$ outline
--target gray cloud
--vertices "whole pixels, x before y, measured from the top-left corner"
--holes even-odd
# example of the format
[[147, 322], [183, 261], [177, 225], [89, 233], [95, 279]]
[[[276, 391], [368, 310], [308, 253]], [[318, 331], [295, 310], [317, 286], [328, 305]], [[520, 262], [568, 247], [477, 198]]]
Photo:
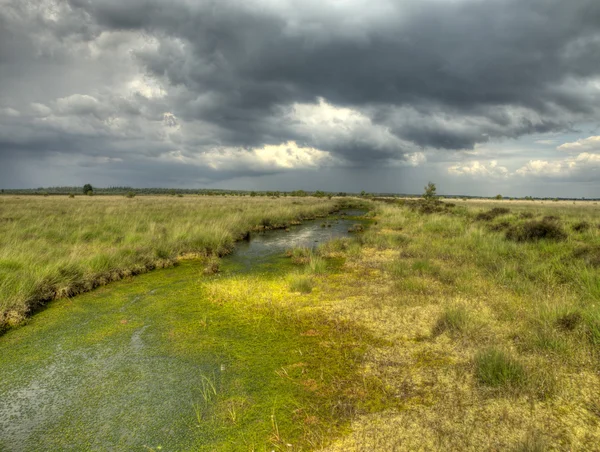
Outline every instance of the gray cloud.
[[[188, 180], [222, 180], [245, 175], [237, 162], [244, 153], [293, 141], [301, 148], [314, 148], [330, 154], [331, 159], [318, 158], [319, 165], [364, 168], [384, 166], [392, 162], [414, 162], [418, 152], [439, 153], [473, 148], [476, 144], [540, 133], [570, 131], [576, 124], [593, 122], [599, 116], [600, 40], [600, 3], [593, 0], [566, 2], [558, 0], [465, 0], [349, 1], [342, 4], [310, 0], [270, 2], [159, 0], [0, 0], [0, 158], [28, 160], [34, 156], [71, 155], [116, 159], [106, 171], [137, 173], [136, 167], [158, 175], [159, 168]], [[250, 175], [265, 175], [288, 170], [289, 161], [280, 155], [279, 160], [260, 159], [245, 172]], [[316, 157], [294, 149], [303, 165], [313, 164]], [[179, 162], [168, 160], [176, 154]], [[432, 161], [444, 160], [436, 154]]]

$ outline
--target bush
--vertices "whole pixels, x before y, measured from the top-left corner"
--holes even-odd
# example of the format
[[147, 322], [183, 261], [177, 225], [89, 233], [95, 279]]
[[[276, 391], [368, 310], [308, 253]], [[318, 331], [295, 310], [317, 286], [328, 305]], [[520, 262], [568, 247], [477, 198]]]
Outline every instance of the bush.
[[129, 191], [131, 192], [128, 192], [125, 196], [128, 198], [134, 198], [136, 196], [135, 192]]
[[575, 312], [569, 312], [559, 316], [556, 320], [556, 324], [561, 330], [568, 331], [572, 331], [581, 323], [583, 319], [582, 315], [578, 312], [574, 311]]
[[514, 226], [507, 230], [506, 235], [507, 239], [519, 242], [531, 241], [535, 241], [543, 239], [550, 240], [563, 240], [567, 238], [567, 235], [558, 222], [546, 219], [539, 221], [531, 221]]
[[573, 252], [573, 256], [577, 258], [583, 259], [585, 263], [594, 267], [600, 267], [600, 245], [588, 245], [577, 249]]
[[492, 348], [478, 353], [475, 358], [475, 376], [480, 383], [491, 387], [517, 387], [522, 386], [525, 380], [525, 370], [522, 364], [504, 352], [497, 349]]
[[476, 220], [481, 221], [490, 221], [496, 218], [496, 217], [510, 213], [510, 209], [506, 208], [494, 208], [486, 212], [482, 212], [478, 214], [475, 218]]
[[586, 221], [582, 221], [572, 225], [572, 230], [576, 232], [583, 232], [589, 229], [591, 225], [587, 222]]

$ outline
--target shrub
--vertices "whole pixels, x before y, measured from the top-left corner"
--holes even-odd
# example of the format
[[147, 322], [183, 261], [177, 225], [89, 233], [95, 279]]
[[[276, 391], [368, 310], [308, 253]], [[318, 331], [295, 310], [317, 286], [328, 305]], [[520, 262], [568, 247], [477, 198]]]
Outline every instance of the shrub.
[[565, 331], [572, 331], [580, 324], [583, 319], [582, 315], [578, 312], [569, 312], [559, 316], [556, 320], [556, 323], [559, 328]]
[[600, 245], [588, 245], [577, 249], [573, 252], [573, 256], [577, 258], [583, 259], [585, 263], [594, 267], [600, 267]]
[[500, 221], [500, 222], [493, 224], [488, 225], [488, 229], [493, 232], [497, 232], [504, 231], [510, 228], [511, 224], [510, 222], [506, 221]]
[[490, 221], [496, 218], [496, 217], [510, 213], [510, 209], [506, 208], [498, 208], [496, 207], [486, 212], [482, 212], [478, 214], [475, 218], [476, 220], [481, 221]]
[[558, 222], [546, 219], [539, 221], [531, 221], [514, 226], [507, 230], [506, 235], [507, 239], [519, 242], [531, 241], [535, 241], [543, 239], [552, 240], [563, 240], [567, 238], [567, 235]]
[[484, 385], [497, 388], [502, 387], [511, 387], [515, 388], [523, 385], [525, 378], [525, 370], [523, 365], [503, 351], [493, 348], [491, 348], [478, 353], [475, 357], [475, 375], [478, 381]]
[[70, 198], [75, 198], [75, 195], [72, 193], [71, 193], [67, 196]]
[[572, 230], [576, 232], [583, 232], [589, 229], [591, 225], [587, 222], [586, 221], [582, 221], [572, 225]]
[[135, 192], [129, 191], [131, 192], [128, 192], [125, 196], [128, 198], [134, 198], [136, 196]]

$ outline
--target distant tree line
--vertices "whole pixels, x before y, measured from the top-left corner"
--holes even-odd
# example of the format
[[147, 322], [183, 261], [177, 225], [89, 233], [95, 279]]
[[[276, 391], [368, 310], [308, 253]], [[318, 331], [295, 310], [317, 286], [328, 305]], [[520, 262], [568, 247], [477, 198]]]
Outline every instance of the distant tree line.
[[[121, 195], [131, 197], [139, 195], [160, 195], [179, 196], [186, 195], [209, 196], [253, 196], [272, 197], [276, 198], [289, 196], [298, 197], [323, 197], [358, 196], [366, 198], [386, 197], [417, 198], [423, 196], [418, 194], [408, 194], [377, 192], [369, 193], [363, 190], [357, 193], [331, 192], [319, 190], [311, 191], [304, 190], [282, 191], [264, 191], [212, 189], [156, 188], [135, 188], [127, 186], [93, 187], [90, 183], [83, 186], [63, 186], [43, 187], [28, 189], [0, 189], [0, 194], [27, 195], [42, 195], [46, 196], [57, 195]], [[568, 201], [581, 200], [599, 200], [599, 198], [566, 198], [525, 196], [521, 197], [507, 197], [500, 195], [490, 197], [465, 195], [447, 195], [441, 196], [437, 195], [438, 198], [487, 199], [498, 199], [544, 200], [553, 201], [564, 200]], [[427, 187], [434, 189], [431, 195], [435, 197], [435, 184], [431, 183]]]

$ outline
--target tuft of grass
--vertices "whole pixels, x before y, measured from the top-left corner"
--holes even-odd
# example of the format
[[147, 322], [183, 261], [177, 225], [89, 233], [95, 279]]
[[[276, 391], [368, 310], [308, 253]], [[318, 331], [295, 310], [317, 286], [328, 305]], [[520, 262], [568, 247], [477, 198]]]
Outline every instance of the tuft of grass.
[[517, 446], [513, 448], [513, 452], [546, 452], [549, 448], [548, 442], [546, 440], [543, 435], [538, 432], [528, 432], [524, 439]]
[[292, 262], [295, 264], [307, 264], [310, 260], [312, 253], [311, 249], [307, 247], [297, 247], [286, 251], [286, 256], [291, 258]]
[[305, 294], [311, 293], [315, 285], [313, 278], [309, 275], [298, 273], [292, 273], [288, 278], [288, 285], [291, 292], [299, 292]]
[[216, 256], [210, 256], [207, 260], [205, 267], [204, 266], [203, 273], [206, 275], [212, 275], [218, 273], [220, 270], [220, 259]]
[[506, 239], [518, 242], [536, 241], [544, 239], [558, 241], [564, 240], [568, 237], [566, 233], [557, 221], [545, 218], [540, 221], [531, 221], [519, 224], [512, 227], [506, 232]]
[[458, 306], [456, 307], [452, 307], [446, 308], [438, 319], [432, 330], [432, 335], [437, 336], [445, 332], [454, 333], [465, 333], [469, 327], [470, 321], [470, 317], [469, 313], [464, 306]]
[[318, 256], [311, 254], [309, 261], [306, 267], [306, 273], [314, 275], [321, 275], [325, 274], [327, 269], [327, 265], [326, 261], [322, 258]]
[[526, 372], [524, 366], [517, 360], [505, 352], [495, 348], [491, 348], [479, 352], [475, 357], [475, 375], [480, 384], [494, 388], [518, 388], [524, 385], [526, 377]]

